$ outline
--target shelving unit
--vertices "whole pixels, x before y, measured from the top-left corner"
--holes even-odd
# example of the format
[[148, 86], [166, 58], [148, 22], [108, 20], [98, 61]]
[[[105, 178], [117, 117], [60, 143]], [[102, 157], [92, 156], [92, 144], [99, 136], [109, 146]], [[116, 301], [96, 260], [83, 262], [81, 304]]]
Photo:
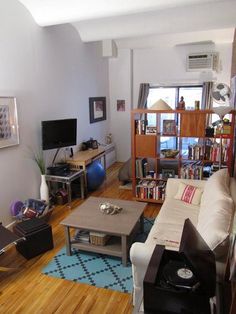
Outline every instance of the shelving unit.
[[[213, 166], [217, 169], [219, 165], [228, 168], [230, 175], [232, 175], [233, 169], [234, 140], [235, 128], [235, 111], [231, 111], [229, 115], [229, 124], [224, 124], [224, 130], [220, 129], [211, 136], [206, 136], [206, 129], [214, 112], [211, 110], [197, 110], [191, 111], [183, 110], [161, 111], [136, 109], [131, 112], [132, 152], [132, 171], [133, 193], [136, 200], [157, 203], [162, 203], [164, 199], [165, 189], [165, 183], [168, 177], [173, 177], [199, 179], [203, 179], [203, 170], [208, 166]], [[177, 149], [179, 152], [175, 158], [166, 158], [160, 151], [165, 148], [170, 149]], [[219, 159], [220, 154], [222, 156], [221, 163]]]

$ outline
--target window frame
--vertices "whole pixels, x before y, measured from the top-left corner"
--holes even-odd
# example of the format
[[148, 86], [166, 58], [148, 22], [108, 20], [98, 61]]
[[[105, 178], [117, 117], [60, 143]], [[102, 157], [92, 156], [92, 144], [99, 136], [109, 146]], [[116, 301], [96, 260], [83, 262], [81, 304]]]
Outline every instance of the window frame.
[[[188, 85], [182, 84], [184, 85], [167, 85], [163, 86], [159, 85], [152, 85], [149, 87], [149, 91], [150, 89], [167, 88], [174, 88], [176, 90], [175, 101], [175, 106], [174, 110], [175, 110], [179, 101], [180, 97], [180, 89], [183, 88], [202, 88], [203, 91], [203, 84], [196, 84]], [[175, 148], [177, 148], [178, 144], [178, 138], [176, 138], [175, 143]], [[179, 122], [178, 120], [178, 116], [177, 114], [175, 119], [177, 126]], [[199, 108], [202, 109], [204, 108]], [[148, 107], [147, 109], [149, 109]], [[202, 102], [201, 103], [202, 105]]]

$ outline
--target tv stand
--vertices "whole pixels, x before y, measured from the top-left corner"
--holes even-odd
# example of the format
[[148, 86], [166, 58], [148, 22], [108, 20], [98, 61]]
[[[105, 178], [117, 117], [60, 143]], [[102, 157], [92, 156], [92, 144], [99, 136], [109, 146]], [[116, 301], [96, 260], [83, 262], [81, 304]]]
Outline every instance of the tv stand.
[[60, 148], [57, 149], [52, 162], [52, 166], [54, 166], [55, 161], [58, 154], [60, 150]]

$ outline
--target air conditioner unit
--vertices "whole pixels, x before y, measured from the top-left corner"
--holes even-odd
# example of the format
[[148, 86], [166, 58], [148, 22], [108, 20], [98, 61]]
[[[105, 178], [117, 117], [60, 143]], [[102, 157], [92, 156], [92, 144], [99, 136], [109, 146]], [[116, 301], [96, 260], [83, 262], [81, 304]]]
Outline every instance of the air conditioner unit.
[[217, 71], [218, 67], [219, 55], [217, 52], [212, 52], [210, 53], [199, 53], [189, 54], [187, 57], [187, 71], [199, 71], [210, 70]]

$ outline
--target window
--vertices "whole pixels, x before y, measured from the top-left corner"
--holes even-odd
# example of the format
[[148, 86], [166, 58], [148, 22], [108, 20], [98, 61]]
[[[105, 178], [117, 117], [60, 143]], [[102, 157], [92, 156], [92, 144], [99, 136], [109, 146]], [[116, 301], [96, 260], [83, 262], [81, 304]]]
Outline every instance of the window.
[[[202, 86], [185, 86], [163, 87], [151, 87], [149, 91], [147, 102], [147, 107], [150, 108], [157, 100], [161, 99], [165, 101], [172, 109], [176, 108], [181, 96], [184, 96], [185, 106], [186, 109], [194, 109], [195, 105], [195, 101], [200, 101], [200, 108], [201, 110], [202, 90]], [[177, 143], [176, 138], [172, 137], [168, 137], [164, 136], [166, 137], [161, 137], [161, 149], [168, 148], [177, 148]], [[156, 125], [156, 115], [148, 114], [147, 118], [148, 120], [148, 125]], [[189, 138], [187, 143], [183, 143], [183, 150], [187, 152], [187, 144], [196, 144], [196, 139], [192, 138], [192, 139]], [[162, 114], [161, 120], [168, 119], [173, 119], [173, 114], [167, 114]], [[161, 124], [162, 126], [162, 121]]]

